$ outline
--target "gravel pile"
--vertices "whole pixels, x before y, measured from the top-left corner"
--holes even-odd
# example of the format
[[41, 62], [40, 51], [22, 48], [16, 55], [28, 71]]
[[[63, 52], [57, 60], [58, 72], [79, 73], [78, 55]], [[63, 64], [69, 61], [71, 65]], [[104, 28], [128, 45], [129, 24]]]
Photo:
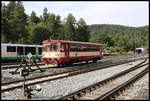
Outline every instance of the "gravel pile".
[[[78, 75], [70, 77], [60, 79], [53, 81], [42, 83], [38, 85], [40, 85], [42, 89], [41, 91], [37, 93], [38, 92], [33, 92], [34, 94], [36, 93], [37, 95], [49, 97], [44, 99], [47, 99], [52, 98], [52, 99], [56, 97], [60, 97], [60, 96], [68, 94], [85, 87], [93, 84], [100, 81], [105, 79], [115, 74], [125, 70], [132, 67], [133, 66], [141, 62], [141, 59], [140, 61], [134, 62], [131, 64], [124, 64], [119, 66], [115, 66], [110, 68], [99, 70], [91, 72]], [[22, 89], [19, 89], [8, 92], [2, 93], [2, 99], [9, 99], [13, 100], [18, 99], [19, 96], [23, 95], [23, 91]]]

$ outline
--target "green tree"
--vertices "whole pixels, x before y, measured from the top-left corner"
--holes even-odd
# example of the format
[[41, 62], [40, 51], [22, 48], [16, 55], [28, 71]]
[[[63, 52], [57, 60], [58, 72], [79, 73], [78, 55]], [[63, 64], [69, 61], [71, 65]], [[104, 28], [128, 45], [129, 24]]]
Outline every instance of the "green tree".
[[50, 31], [52, 39], [56, 38], [55, 37], [55, 14], [53, 13], [49, 14], [51, 13], [48, 14], [47, 22], [46, 26], [49, 31]]
[[43, 11], [43, 22], [46, 23], [47, 23], [48, 13], [48, 9], [45, 7]]
[[98, 39], [97, 41], [94, 37], [90, 37], [89, 40], [89, 42], [94, 43], [98, 43]]
[[60, 17], [58, 14], [57, 16], [53, 13], [50, 14], [50, 12], [47, 20], [46, 28], [51, 32], [51, 38], [54, 39], [58, 39], [61, 37], [60, 33], [61, 35], [62, 27]]
[[16, 6], [16, 1], [10, 1], [7, 6], [7, 13], [6, 11], [7, 15], [7, 18], [9, 18], [9, 17], [14, 10]]
[[76, 32], [75, 36], [76, 35], [74, 39], [75, 41], [79, 41], [88, 42], [90, 34], [89, 36], [89, 34], [90, 32], [88, 27], [85, 22], [83, 18], [80, 18], [80, 19], [77, 24]]
[[112, 35], [107, 33], [108, 34], [102, 33], [100, 33], [99, 38], [99, 43], [105, 44], [104, 43], [108, 45], [109, 47], [114, 46], [114, 41]]
[[33, 10], [30, 17], [31, 22], [36, 24], [40, 22], [40, 19], [37, 17], [35, 12]]
[[6, 14], [6, 8], [5, 4], [2, 4], [1, 11], [1, 34], [2, 34], [1, 38], [2, 42], [6, 42], [4, 43], [8, 42], [7, 36], [9, 35], [9, 27], [8, 20]]
[[11, 33], [8, 38], [9, 38], [9, 40], [13, 43], [24, 43], [26, 40], [27, 35], [26, 34], [27, 32], [25, 28], [26, 24], [27, 18], [26, 14], [25, 14], [23, 5], [21, 3], [17, 3], [15, 8], [10, 15], [10, 20], [9, 18], [8, 22], [10, 26], [10, 31]]
[[75, 36], [75, 26], [76, 22], [75, 18], [72, 14], [68, 14], [67, 19], [66, 17], [66, 21], [64, 25], [64, 33], [63, 31], [64, 35], [64, 39], [67, 40], [74, 40]]
[[59, 40], [61, 37], [61, 33], [62, 35], [63, 28], [61, 20], [61, 18], [58, 14], [55, 18], [55, 38]]
[[98, 33], [96, 32], [90, 32], [89, 42], [95, 43], [99, 43], [99, 39], [98, 41], [99, 37], [97, 37]]
[[31, 28], [31, 35], [29, 39], [32, 44], [42, 44], [42, 41], [45, 40], [49, 39], [51, 35], [50, 36], [50, 31], [42, 25], [37, 25]]
[[126, 35], [122, 35], [124, 36], [120, 36], [120, 41], [119, 39], [120, 47], [121, 48], [122, 48], [126, 50], [127, 51], [129, 51], [129, 46], [130, 48], [128, 41], [128, 36]]

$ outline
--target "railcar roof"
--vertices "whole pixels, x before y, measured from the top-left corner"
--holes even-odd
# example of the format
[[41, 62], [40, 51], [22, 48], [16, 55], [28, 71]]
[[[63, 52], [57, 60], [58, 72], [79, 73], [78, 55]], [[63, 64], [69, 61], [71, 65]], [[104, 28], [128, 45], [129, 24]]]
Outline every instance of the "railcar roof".
[[143, 48], [135, 48], [138, 49], [145, 49]]
[[42, 47], [42, 45], [37, 45], [25, 44], [15, 44], [5, 43], [1, 43], [1, 45], [14, 46], [23, 46], [36, 47]]
[[85, 42], [73, 41], [61, 40], [45, 40], [42, 42], [46, 43], [51, 41], [52, 42], [58, 42], [71, 43], [76, 43], [85, 44], [98, 45], [102, 45], [104, 44], [93, 43]]
[[103, 45], [102, 44], [94, 43], [84, 42], [72, 41], [61, 40], [61, 42], [74, 43], [75, 43], [88, 44], [99, 45]]

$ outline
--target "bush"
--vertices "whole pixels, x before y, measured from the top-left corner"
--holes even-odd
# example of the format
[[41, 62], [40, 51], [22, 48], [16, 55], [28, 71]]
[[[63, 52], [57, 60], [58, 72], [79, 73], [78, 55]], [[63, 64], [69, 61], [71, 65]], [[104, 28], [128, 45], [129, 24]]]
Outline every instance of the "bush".
[[109, 50], [112, 52], [120, 52], [121, 53], [122, 52], [126, 52], [124, 51], [126, 50], [121, 47], [109, 47]]

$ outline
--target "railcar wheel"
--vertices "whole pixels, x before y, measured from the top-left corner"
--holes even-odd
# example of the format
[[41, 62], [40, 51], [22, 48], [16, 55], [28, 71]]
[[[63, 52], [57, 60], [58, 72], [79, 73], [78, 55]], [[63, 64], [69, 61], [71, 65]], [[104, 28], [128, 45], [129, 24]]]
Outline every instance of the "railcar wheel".
[[93, 58], [93, 63], [97, 62], [97, 61], [96, 57], [94, 60]]
[[61, 63], [56, 66], [59, 68], [65, 66], [63, 65], [65, 64]]
[[88, 64], [88, 61], [85, 62]]
[[69, 62], [68, 61], [67, 66], [71, 66], [72, 64], [73, 63]]
[[60, 68], [60, 64], [58, 64], [57, 67]]
[[64, 62], [64, 67], [70, 66], [69, 65], [69, 63], [67, 61], [65, 64]]

